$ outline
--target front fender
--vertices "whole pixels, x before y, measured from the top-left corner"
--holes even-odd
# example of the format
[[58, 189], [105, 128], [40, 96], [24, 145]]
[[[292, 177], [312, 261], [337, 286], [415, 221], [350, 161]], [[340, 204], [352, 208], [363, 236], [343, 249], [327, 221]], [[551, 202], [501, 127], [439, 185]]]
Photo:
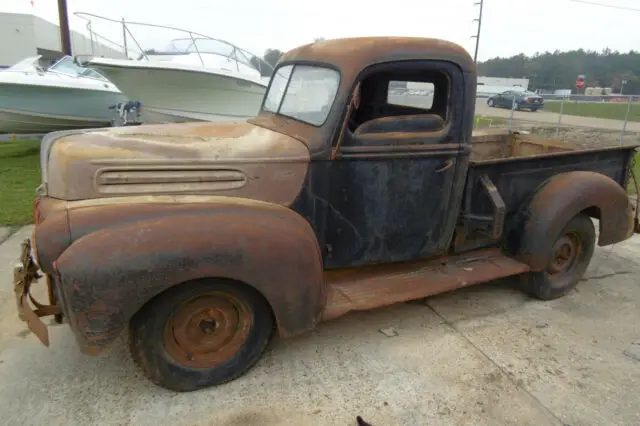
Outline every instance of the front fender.
[[634, 223], [634, 215], [633, 208], [625, 191], [619, 184], [609, 177], [600, 173], [584, 171], [576, 171], [556, 175], [544, 183], [536, 192], [530, 201], [518, 214], [515, 228], [509, 235], [511, 248], [518, 259], [531, 266], [532, 270], [542, 270], [547, 263], [548, 245], [554, 241], [563, 228], [573, 216], [582, 212], [587, 213], [598, 218], [600, 223], [598, 245], [603, 246], [612, 244], [625, 240], [633, 235]]
[[125, 221], [119, 225], [90, 232], [76, 240], [60, 255], [55, 264], [69, 321], [84, 352], [95, 354], [100, 352], [123, 331], [128, 321], [141, 307], [155, 296], [174, 285], [201, 278], [218, 277], [236, 280], [252, 286], [260, 292], [272, 307], [280, 336], [292, 336], [312, 329], [319, 320], [325, 302], [321, 255], [315, 235], [307, 221], [288, 208], [257, 201], [228, 199], [224, 202], [167, 208], [165, 214], [159, 213], [160, 207], [146, 217]]

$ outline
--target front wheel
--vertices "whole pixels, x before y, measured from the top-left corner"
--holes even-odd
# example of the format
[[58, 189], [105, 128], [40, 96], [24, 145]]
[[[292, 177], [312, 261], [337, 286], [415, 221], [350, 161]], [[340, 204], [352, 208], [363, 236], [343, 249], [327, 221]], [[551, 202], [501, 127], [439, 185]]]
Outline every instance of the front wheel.
[[595, 243], [595, 230], [592, 220], [584, 214], [580, 214], [571, 219], [548, 249], [549, 254], [547, 266], [544, 271], [523, 274], [521, 283], [523, 290], [530, 295], [541, 300], [552, 300], [564, 296], [576, 287], [586, 270], [594, 253]]
[[132, 357], [151, 381], [170, 390], [181, 391], [190, 391], [220, 384], [233, 380], [246, 372], [259, 360], [270, 338], [273, 326], [273, 319], [270, 307], [261, 295], [255, 289], [240, 283], [217, 280], [201, 280], [183, 284], [162, 293], [142, 308], [132, 319], [130, 325], [130, 349]]
[[487, 105], [490, 107], [494, 107], [495, 105], [495, 101], [493, 99], [489, 99], [487, 102]]

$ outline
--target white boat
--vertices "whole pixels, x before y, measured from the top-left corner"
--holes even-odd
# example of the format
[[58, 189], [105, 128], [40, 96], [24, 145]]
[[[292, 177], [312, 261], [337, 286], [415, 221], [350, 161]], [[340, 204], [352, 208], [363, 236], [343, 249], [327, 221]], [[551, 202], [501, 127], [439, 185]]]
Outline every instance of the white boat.
[[[117, 21], [85, 13], [75, 13], [93, 23], [97, 18], [123, 25], [126, 34], [134, 41], [130, 46], [138, 46], [142, 53], [135, 59], [118, 59], [95, 57], [83, 61], [83, 65], [98, 71], [111, 81], [131, 100], [139, 101], [142, 105], [141, 120], [146, 123], [184, 122], [195, 121], [216, 121], [251, 117], [257, 115], [273, 69], [258, 57], [228, 42], [192, 32], [175, 28], [149, 24]], [[154, 29], [164, 29], [182, 33], [186, 37], [173, 39], [166, 48], [142, 50], [141, 44], [133, 37], [132, 26], [142, 26]]]
[[44, 70], [39, 64], [40, 55], [27, 58], [0, 72], [0, 133], [44, 133], [52, 131], [108, 126], [113, 114], [108, 108], [112, 105], [126, 101], [125, 97], [115, 86], [94, 70], [80, 67], [75, 64], [72, 57], [66, 56]]

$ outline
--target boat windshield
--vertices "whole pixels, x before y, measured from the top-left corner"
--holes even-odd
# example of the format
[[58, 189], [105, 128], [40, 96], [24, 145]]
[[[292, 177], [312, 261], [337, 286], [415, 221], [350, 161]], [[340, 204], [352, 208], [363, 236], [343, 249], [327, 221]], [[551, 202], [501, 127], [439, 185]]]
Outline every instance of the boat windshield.
[[172, 40], [167, 48], [160, 51], [146, 51], [145, 54], [184, 54], [190, 54], [194, 53], [199, 55], [208, 54], [212, 54], [228, 58], [250, 67], [258, 71], [263, 75], [270, 75], [272, 68], [260, 58], [252, 54], [225, 41], [209, 38], [185, 38], [183, 39], [176, 39]]
[[321, 126], [326, 120], [336, 95], [340, 81], [340, 74], [335, 70], [326, 67], [303, 65], [287, 65], [279, 68], [274, 75], [263, 105], [263, 110], [289, 117], [316, 126]]
[[88, 68], [81, 67], [75, 63], [72, 57], [66, 56], [61, 59], [49, 67], [47, 71], [54, 71], [63, 74], [74, 76], [89, 77], [101, 80], [107, 80], [103, 76], [96, 71]]

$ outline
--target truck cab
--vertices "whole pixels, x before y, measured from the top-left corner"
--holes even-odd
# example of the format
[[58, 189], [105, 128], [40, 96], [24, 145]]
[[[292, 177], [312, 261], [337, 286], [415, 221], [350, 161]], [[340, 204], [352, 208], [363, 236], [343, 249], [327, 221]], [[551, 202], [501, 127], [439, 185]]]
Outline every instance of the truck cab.
[[[625, 192], [636, 147], [577, 151], [560, 143], [505, 132], [473, 135], [476, 78], [474, 62], [462, 47], [436, 39], [375, 37], [320, 41], [294, 49], [282, 57], [269, 84], [259, 115], [248, 120], [157, 125], [52, 133], [43, 140], [41, 151], [43, 181], [34, 205], [35, 235], [25, 243], [14, 280], [19, 313], [46, 346], [50, 339], [40, 316], [54, 315], [58, 321], [66, 319], [83, 353], [101, 354], [122, 330], [129, 329], [131, 354], [151, 381], [182, 392], [237, 379], [259, 360], [274, 330], [282, 337], [292, 337], [313, 329], [317, 324], [348, 313], [411, 300], [502, 277], [514, 276], [527, 293], [545, 301], [571, 292], [588, 266], [595, 244], [608, 245], [631, 237], [638, 214]], [[50, 305], [30, 305], [29, 288], [41, 274], [48, 282]], [[598, 219], [600, 230], [597, 240], [592, 218]]]

